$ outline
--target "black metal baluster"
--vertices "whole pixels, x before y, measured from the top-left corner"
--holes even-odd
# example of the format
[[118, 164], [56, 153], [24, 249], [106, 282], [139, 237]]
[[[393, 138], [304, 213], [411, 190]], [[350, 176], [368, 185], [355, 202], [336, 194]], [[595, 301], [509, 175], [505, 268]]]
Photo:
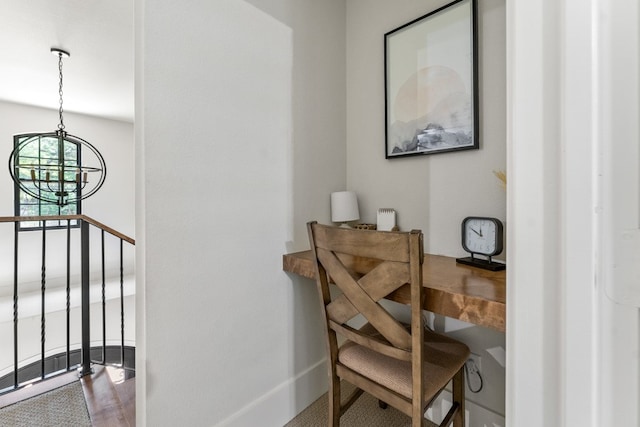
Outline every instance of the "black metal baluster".
[[18, 388], [18, 248], [19, 222], [15, 222], [14, 225], [14, 293], [13, 297], [14, 299], [13, 303], [14, 315], [13, 319], [14, 333], [14, 388]]
[[[82, 322], [81, 331], [81, 359], [79, 371], [81, 376], [93, 373], [91, 364], [101, 362], [91, 360], [90, 297], [91, 262], [90, 255], [90, 223], [80, 219], [58, 218], [56, 225], [66, 229], [66, 305], [65, 309], [66, 321], [66, 346], [64, 355], [67, 368], [59, 367], [65, 371], [69, 371], [78, 365], [72, 365], [71, 336], [72, 307], [71, 302], [72, 244], [72, 221], [78, 221], [81, 229], [81, 318]], [[47, 219], [38, 218], [42, 227], [41, 242], [41, 323], [40, 338], [41, 342], [40, 375], [39, 381], [51, 376], [53, 371], [57, 374], [60, 361], [54, 360], [54, 371], [47, 360], [47, 250], [47, 231]], [[20, 353], [18, 344], [25, 340], [19, 336], [19, 285], [20, 243], [19, 234], [21, 221], [18, 217], [14, 219], [14, 269], [13, 304], [13, 389], [18, 389], [24, 375], [20, 375], [19, 362]], [[119, 253], [120, 299], [121, 347], [120, 351], [121, 367], [126, 368], [125, 324], [124, 259], [124, 240], [132, 244], [136, 244], [131, 239], [118, 237], [118, 233], [113, 233], [120, 241]], [[107, 364], [106, 338], [107, 334], [106, 317], [106, 241], [105, 232], [112, 232], [107, 230], [101, 230], [102, 286], [102, 364]], [[66, 228], [63, 221], [67, 219]]]
[[123, 369], [125, 366], [125, 332], [124, 303], [124, 295], [123, 264], [123, 241], [124, 240], [120, 239], [120, 291], [121, 313], [121, 365]]
[[106, 299], [106, 295], [105, 264], [105, 231], [101, 229], [101, 244], [102, 280], [102, 335], [103, 339], [102, 354], [102, 363], [106, 365]]
[[70, 273], [71, 269], [70, 264], [70, 260], [71, 232], [71, 220], [67, 218], [67, 249], [66, 253], [67, 257], [66, 264], [67, 269], [66, 284], [66, 370], [69, 371], [71, 367], [70, 358]]
[[89, 223], [81, 219], [81, 301], [82, 333], [82, 358], [80, 376], [90, 375], [92, 373], [90, 355], [90, 280], [89, 227]]
[[46, 323], [45, 302], [46, 280], [46, 220], [42, 220], [42, 254], [41, 277], [41, 378], [45, 379], [45, 342], [46, 338], [45, 331]]
[[[81, 318], [82, 322], [81, 337], [82, 344], [81, 365], [78, 370], [81, 376], [93, 373], [91, 364], [101, 362], [91, 360], [90, 297], [90, 269], [91, 265], [90, 254], [90, 223], [81, 219], [59, 218], [59, 226], [66, 228], [66, 304], [65, 310], [66, 320], [66, 348], [65, 356], [66, 368], [61, 368], [68, 372], [77, 364], [72, 366], [71, 351], [71, 286], [72, 226], [72, 221], [78, 221], [81, 229]], [[21, 220], [17, 218], [13, 219], [14, 225], [14, 269], [13, 304], [13, 366], [13, 389], [18, 389], [20, 380], [25, 375], [20, 375], [19, 362], [20, 353], [19, 344], [24, 340], [19, 335], [19, 279], [20, 273], [19, 269], [20, 249], [19, 235]], [[47, 352], [47, 237], [47, 224], [49, 220], [38, 218], [42, 227], [41, 242], [41, 339], [40, 381], [52, 375], [51, 367], [46, 358]], [[119, 267], [120, 279], [120, 300], [121, 344], [120, 355], [122, 368], [126, 368], [124, 278], [124, 240], [132, 244], [136, 244], [131, 239], [118, 237], [118, 233], [113, 233], [120, 241]], [[106, 337], [107, 332], [106, 321], [106, 241], [105, 232], [112, 232], [107, 230], [101, 230], [102, 286], [102, 330], [103, 334], [102, 343], [102, 363], [107, 364]], [[54, 361], [54, 371], [58, 372], [58, 368], [60, 362]], [[67, 220], [66, 227], [63, 222]]]

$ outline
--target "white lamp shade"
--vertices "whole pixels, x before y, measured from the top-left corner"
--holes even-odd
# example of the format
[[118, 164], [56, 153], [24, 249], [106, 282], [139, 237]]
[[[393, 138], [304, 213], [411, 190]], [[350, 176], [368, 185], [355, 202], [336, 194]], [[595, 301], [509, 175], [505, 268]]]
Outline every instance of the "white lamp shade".
[[341, 222], [354, 221], [359, 219], [359, 209], [355, 192], [349, 191], [342, 191], [340, 192], [335, 192], [331, 193], [331, 216], [333, 222]]

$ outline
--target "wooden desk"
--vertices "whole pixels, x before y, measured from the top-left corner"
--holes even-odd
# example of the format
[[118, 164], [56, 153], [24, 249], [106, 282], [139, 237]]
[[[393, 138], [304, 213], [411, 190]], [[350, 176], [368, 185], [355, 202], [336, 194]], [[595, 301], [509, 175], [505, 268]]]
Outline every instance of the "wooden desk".
[[[423, 269], [423, 280], [426, 293], [424, 309], [442, 315], [498, 330], [504, 332], [506, 321], [506, 271], [493, 272], [456, 263], [455, 258], [425, 254]], [[315, 280], [315, 270], [311, 250], [283, 255], [283, 271], [294, 273]], [[410, 301], [408, 289], [401, 288], [390, 295], [389, 299], [406, 304]]]

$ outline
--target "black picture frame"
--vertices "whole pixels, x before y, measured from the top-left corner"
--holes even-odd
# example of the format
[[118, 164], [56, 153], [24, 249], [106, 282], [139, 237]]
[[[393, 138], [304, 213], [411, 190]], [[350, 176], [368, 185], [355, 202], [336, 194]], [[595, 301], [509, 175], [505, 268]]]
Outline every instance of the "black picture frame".
[[385, 88], [385, 158], [390, 159], [411, 156], [475, 149], [479, 149], [477, 13], [477, 0], [456, 0], [384, 34]]

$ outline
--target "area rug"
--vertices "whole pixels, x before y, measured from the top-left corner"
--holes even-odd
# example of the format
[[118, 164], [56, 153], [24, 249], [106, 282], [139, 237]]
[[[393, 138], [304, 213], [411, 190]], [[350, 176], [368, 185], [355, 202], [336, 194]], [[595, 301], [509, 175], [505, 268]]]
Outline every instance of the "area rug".
[[91, 427], [89, 416], [80, 382], [76, 381], [72, 383], [0, 409], [0, 426], [25, 427], [56, 426]]
[[[409, 417], [389, 405], [386, 410], [379, 408], [377, 399], [366, 393], [364, 393], [346, 412], [341, 418], [340, 425], [346, 427], [411, 427], [411, 421]], [[317, 400], [295, 417], [295, 418], [285, 425], [285, 427], [323, 427], [328, 425], [327, 421], [328, 417], [328, 398], [326, 393]], [[343, 388], [342, 397], [347, 396], [353, 388], [351, 385], [343, 383], [342, 388]]]

